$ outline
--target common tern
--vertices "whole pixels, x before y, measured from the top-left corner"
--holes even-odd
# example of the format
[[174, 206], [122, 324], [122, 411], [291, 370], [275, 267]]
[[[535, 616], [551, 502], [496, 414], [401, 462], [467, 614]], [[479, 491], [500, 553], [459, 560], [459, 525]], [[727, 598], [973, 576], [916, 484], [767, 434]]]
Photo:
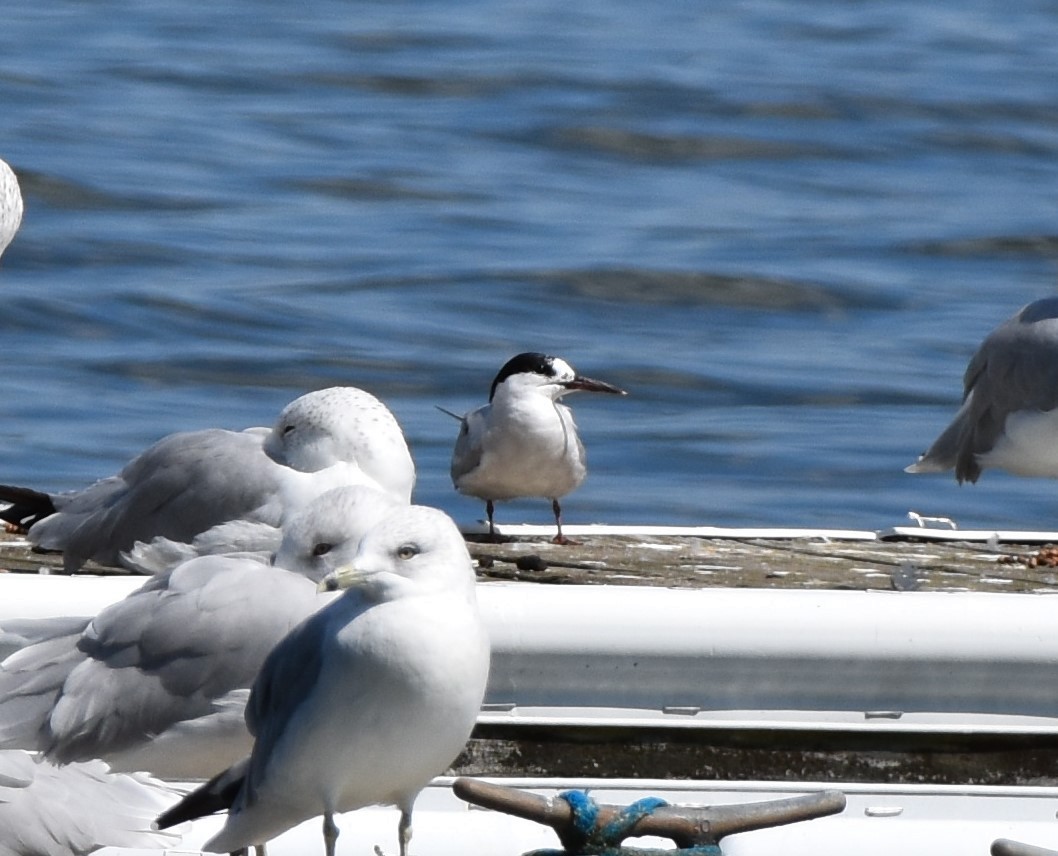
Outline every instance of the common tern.
[[586, 456], [570, 408], [559, 402], [562, 397], [574, 391], [591, 391], [623, 395], [627, 392], [611, 384], [577, 374], [569, 363], [558, 357], [528, 351], [508, 359], [493, 380], [487, 404], [460, 417], [452, 413], [461, 423], [451, 462], [451, 478], [459, 493], [485, 500], [490, 537], [494, 539], [494, 502], [525, 497], [542, 497], [551, 500], [557, 531], [554, 543], [569, 543], [563, 534], [559, 499], [579, 487], [586, 475]]
[[911, 473], [941, 472], [954, 469], [957, 481], [976, 482], [985, 468], [1002, 469], [1017, 475], [1058, 478], [1058, 297], [1047, 297], [1028, 304], [988, 335], [971, 359], [964, 375], [963, 404], [951, 423], [917, 461], [905, 469]]
[[268, 656], [256, 680], [247, 707], [247, 723], [256, 738], [250, 757], [197, 789], [156, 821], [159, 828], [227, 809], [225, 825], [204, 847], [218, 853], [262, 844], [303, 821], [322, 814], [326, 854], [333, 856], [338, 832], [334, 815], [374, 804], [393, 804], [400, 810], [399, 833], [400, 856], [407, 856], [413, 805], [420, 791], [451, 764], [468, 740], [484, 696], [489, 666], [489, 642], [476, 604], [474, 571], [461, 533], [443, 511], [411, 505], [395, 511], [366, 534], [352, 563], [336, 572], [336, 583], [345, 593], [285, 637]]

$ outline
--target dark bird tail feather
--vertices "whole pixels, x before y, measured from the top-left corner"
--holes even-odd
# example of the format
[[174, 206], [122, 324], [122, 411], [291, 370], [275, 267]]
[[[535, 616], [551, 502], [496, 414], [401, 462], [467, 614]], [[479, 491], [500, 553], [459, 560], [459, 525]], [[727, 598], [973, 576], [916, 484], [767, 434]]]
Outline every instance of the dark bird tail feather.
[[156, 829], [166, 829], [181, 823], [227, 810], [232, 806], [242, 786], [248, 761], [247, 759], [216, 775], [207, 782], [189, 793], [178, 803], [160, 815], [153, 824]]
[[10, 485], [0, 485], [0, 502], [11, 503], [8, 507], [0, 509], [0, 520], [26, 531], [36, 522], [55, 513], [56, 509], [49, 494], [29, 488]]

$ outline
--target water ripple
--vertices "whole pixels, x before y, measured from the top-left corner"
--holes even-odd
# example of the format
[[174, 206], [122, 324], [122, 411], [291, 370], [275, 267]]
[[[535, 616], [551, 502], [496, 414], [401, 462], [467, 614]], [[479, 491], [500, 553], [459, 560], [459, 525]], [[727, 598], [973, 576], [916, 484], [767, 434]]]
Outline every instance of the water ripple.
[[1038, 234], [1034, 235], [1007, 235], [972, 237], [943, 240], [918, 242], [911, 246], [912, 251], [930, 255], [956, 257], [991, 256], [1018, 256], [1051, 259], [1058, 258], [1058, 235]]
[[[582, 297], [599, 300], [610, 300], [644, 304], [705, 305], [785, 311], [830, 311], [864, 306], [866, 301], [863, 295], [851, 295], [817, 284], [751, 275], [730, 275], [706, 272], [639, 269], [542, 270], [524, 275], [527, 281], [541, 282], [559, 289], [568, 289]], [[872, 301], [875, 307], [886, 306], [886, 301], [878, 299]]]

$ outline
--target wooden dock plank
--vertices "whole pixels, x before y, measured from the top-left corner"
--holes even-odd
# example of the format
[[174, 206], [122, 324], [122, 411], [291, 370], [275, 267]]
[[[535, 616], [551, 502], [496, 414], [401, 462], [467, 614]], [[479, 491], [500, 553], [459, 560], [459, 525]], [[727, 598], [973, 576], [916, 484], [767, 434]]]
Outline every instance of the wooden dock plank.
[[[604, 584], [685, 587], [734, 587], [881, 590], [1030, 592], [1058, 591], [1058, 568], [1046, 564], [1058, 560], [1058, 555], [1034, 544], [991, 544], [986, 542], [894, 540], [818, 537], [705, 537], [686, 535], [583, 535], [575, 545], [554, 545], [544, 536], [526, 536], [493, 544], [474, 534], [467, 537], [481, 579], [515, 580], [550, 584]], [[60, 554], [34, 552], [23, 537], [0, 532], [0, 572], [37, 573], [63, 573]], [[83, 572], [106, 575], [126, 572], [89, 563]]]
[[528, 581], [555, 584], [608, 584], [707, 587], [809, 588], [815, 589], [1029, 592], [1058, 591], [1058, 568], [1027, 565], [1040, 550], [1035, 546], [1006, 544], [997, 546], [965, 542], [859, 541], [801, 538], [788, 539], [600, 536], [585, 539], [579, 545], [559, 546], [540, 538], [500, 544], [472, 542], [470, 546], [482, 578]]

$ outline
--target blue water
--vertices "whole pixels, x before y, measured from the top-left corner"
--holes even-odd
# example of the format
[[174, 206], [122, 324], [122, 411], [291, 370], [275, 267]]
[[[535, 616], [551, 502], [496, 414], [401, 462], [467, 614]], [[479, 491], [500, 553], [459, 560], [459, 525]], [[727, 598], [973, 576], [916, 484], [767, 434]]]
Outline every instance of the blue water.
[[[511, 354], [530, 349], [561, 354], [582, 371], [628, 388], [627, 399], [585, 395], [572, 399], [590, 456], [589, 480], [565, 502], [567, 521], [880, 527], [904, 523], [908, 510], [953, 516], [964, 526], [1058, 528], [1058, 484], [988, 472], [976, 487], [902, 472], [955, 412], [966, 361], [984, 334], [1024, 303], [1055, 291], [1058, 249], [1058, 3], [751, 1], [722, 8], [671, 0], [351, 2], [6, 0], [0, 23], [0, 155], [19, 172], [27, 202], [23, 229], [0, 263], [0, 480], [52, 489], [75, 488], [107, 473], [170, 430], [270, 423], [284, 403], [313, 387], [353, 383], [379, 394], [403, 423], [419, 468], [418, 499], [470, 521], [482, 510], [452, 490], [446, 470], [455, 426], [434, 405], [462, 411], [483, 402], [494, 372]], [[501, 506], [500, 520], [548, 521], [547, 502]]]

